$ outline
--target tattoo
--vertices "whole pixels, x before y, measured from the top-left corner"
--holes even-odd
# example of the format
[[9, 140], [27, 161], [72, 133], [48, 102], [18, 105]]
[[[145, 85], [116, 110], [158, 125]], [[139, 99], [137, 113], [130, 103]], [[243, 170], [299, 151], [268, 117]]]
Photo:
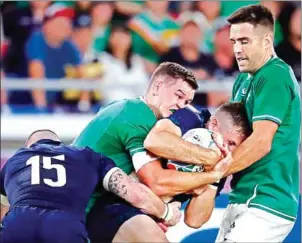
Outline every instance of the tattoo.
[[123, 172], [119, 170], [116, 170], [111, 176], [108, 184], [109, 190], [120, 197], [124, 198], [127, 197], [128, 192], [127, 191], [127, 187], [125, 183], [127, 182], [127, 175], [125, 174], [123, 174]]
[[163, 213], [165, 206], [162, 200], [153, 193], [148, 187], [142, 184], [137, 181], [133, 181], [126, 173], [119, 169], [112, 173], [109, 179], [108, 183], [108, 187], [109, 191], [128, 202], [135, 207], [140, 209], [147, 214], [153, 215], [160, 218]]

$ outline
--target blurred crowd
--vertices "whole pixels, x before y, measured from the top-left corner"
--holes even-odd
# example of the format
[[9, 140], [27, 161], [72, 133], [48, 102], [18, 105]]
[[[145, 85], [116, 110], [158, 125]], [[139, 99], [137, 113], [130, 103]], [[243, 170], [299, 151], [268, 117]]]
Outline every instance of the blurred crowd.
[[[1, 76], [11, 78], [35, 78], [39, 80], [57, 80], [62, 78], [73, 79], [77, 82], [82, 79], [120, 87], [127, 85], [147, 87], [150, 76], [159, 63], [166, 61], [176, 62], [192, 70], [200, 82], [207, 81], [219, 82], [228, 78], [233, 78], [237, 73], [237, 66], [229, 37], [229, 27], [224, 19], [239, 7], [250, 4], [260, 3], [271, 9], [276, 19], [275, 38], [276, 53], [292, 67], [298, 80], [301, 80], [301, 2], [259, 1], [158, 1], [121, 1], [117, 2], [105, 1], [88, 1], [6, 1], [1, 3]], [[34, 107], [39, 112], [53, 112], [64, 107], [64, 111], [77, 112], [91, 112], [92, 107], [101, 105], [112, 100], [132, 96], [125, 91], [117, 89], [109, 89], [105, 92], [93, 91], [66, 90], [61, 92], [47, 91], [39, 89], [31, 91], [8, 91], [1, 87], [1, 108], [18, 107], [23, 111], [26, 106]], [[194, 103], [201, 106], [215, 107], [228, 99], [228, 93], [220, 92], [208, 92], [196, 95]]]

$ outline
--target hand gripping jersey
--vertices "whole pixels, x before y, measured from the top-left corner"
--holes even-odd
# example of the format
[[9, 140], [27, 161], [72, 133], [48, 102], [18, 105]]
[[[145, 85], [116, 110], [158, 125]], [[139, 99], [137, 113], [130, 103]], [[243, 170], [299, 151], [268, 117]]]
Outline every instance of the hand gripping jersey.
[[[188, 107], [181, 109], [174, 112], [169, 118], [171, 121], [181, 129], [182, 135], [186, 134], [188, 131], [197, 128], [205, 128], [206, 124], [209, 120], [211, 115], [208, 109], [202, 109], [198, 111], [191, 107]], [[220, 181], [213, 184], [214, 185], [218, 187], [216, 195], [218, 197], [223, 188], [226, 180], [226, 178], [224, 178], [220, 180]], [[180, 200], [183, 201], [185, 200]]]

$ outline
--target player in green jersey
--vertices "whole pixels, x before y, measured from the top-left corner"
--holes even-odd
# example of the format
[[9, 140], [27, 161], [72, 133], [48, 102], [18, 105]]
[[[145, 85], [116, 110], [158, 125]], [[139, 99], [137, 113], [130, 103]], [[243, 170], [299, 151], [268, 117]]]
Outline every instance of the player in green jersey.
[[217, 242], [225, 241], [230, 242], [282, 242], [292, 229], [297, 215], [299, 196], [299, 160], [298, 156], [300, 139], [300, 101], [299, 86], [291, 68], [283, 61], [275, 55], [273, 44], [274, 38], [274, 19], [272, 13], [266, 8], [260, 5], [252, 5], [242, 8], [232, 14], [227, 20], [231, 25], [230, 36], [239, 68], [241, 73], [235, 82], [231, 100], [244, 102], [249, 120], [253, 128], [253, 133], [233, 154], [233, 165], [227, 174], [233, 174], [232, 187], [233, 191], [230, 196], [230, 203], [228, 207], [217, 238]]
[[[173, 111], [182, 108], [192, 101], [197, 85], [194, 75], [180, 65], [173, 63], [162, 63], [151, 77], [150, 85], [144, 97], [138, 99], [117, 101], [102, 108], [96, 116], [75, 140], [73, 144], [80, 147], [87, 146], [98, 152], [102, 153], [115, 161], [116, 165], [129, 174], [135, 171], [139, 179], [160, 196], [172, 196], [192, 190], [206, 184], [212, 183], [220, 179], [225, 172], [231, 160], [229, 156], [217, 163], [221, 158], [220, 151], [201, 149], [198, 145], [199, 157], [195, 162], [201, 164], [214, 167], [213, 172], [187, 173], [164, 169], [158, 157], [148, 153], [144, 147], [144, 140], [147, 135], [158, 119], [171, 115]], [[110, 195], [101, 195], [97, 190], [88, 207], [87, 226], [91, 242], [106, 242], [110, 241], [119, 242], [167, 242], [167, 238], [157, 225], [155, 221], [138, 210]]]
[[[241, 101], [245, 106], [249, 121], [253, 129], [252, 134], [236, 149], [232, 153], [233, 161], [225, 176], [233, 174], [232, 187], [233, 191], [230, 196], [230, 202], [217, 237], [217, 242], [282, 242], [294, 226], [299, 202], [299, 159], [300, 129], [301, 120], [300, 115], [301, 108], [300, 101], [299, 86], [291, 68], [283, 61], [275, 55], [273, 44], [274, 38], [274, 19], [271, 12], [266, 8], [260, 5], [253, 5], [239, 9], [227, 19], [231, 25], [230, 38], [234, 47], [234, 51], [238, 64], [241, 73], [235, 82], [231, 101]], [[189, 145], [172, 135], [161, 132], [161, 145], [157, 146], [163, 149], [163, 144], [169, 141], [169, 147], [161, 153], [153, 152], [163, 157], [186, 157], [186, 161], [194, 162], [200, 158], [198, 150], [191, 150]]]

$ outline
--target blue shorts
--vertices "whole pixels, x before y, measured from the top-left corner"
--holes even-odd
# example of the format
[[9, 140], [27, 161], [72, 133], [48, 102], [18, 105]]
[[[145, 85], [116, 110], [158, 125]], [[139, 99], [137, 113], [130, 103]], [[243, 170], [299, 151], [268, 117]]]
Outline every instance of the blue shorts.
[[0, 230], [0, 243], [27, 243], [31, 242], [56, 243], [85, 243], [89, 242], [84, 222], [76, 218], [69, 213], [57, 210], [51, 210], [34, 207], [24, 206], [16, 206], [9, 210], [2, 222]]
[[107, 243], [112, 241], [115, 235], [118, 231], [122, 224], [134, 216], [144, 214], [142, 211], [134, 207], [123, 200], [112, 194], [106, 194], [96, 201], [96, 202], [87, 216], [87, 220], [86, 225], [89, 237], [91, 243]]

